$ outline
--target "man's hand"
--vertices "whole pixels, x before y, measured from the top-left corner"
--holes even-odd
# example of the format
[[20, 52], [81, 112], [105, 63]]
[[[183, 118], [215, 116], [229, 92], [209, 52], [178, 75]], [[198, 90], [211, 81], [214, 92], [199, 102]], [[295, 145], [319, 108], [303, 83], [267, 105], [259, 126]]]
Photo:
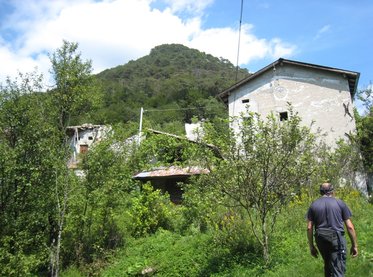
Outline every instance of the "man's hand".
[[308, 220], [307, 225], [307, 233], [308, 243], [310, 248], [310, 252], [313, 257], [317, 258], [318, 256], [318, 252], [315, 246], [314, 247], [313, 236], [313, 222], [310, 220]]
[[356, 246], [351, 246], [350, 253], [353, 258], [358, 256], [358, 250]]
[[310, 246], [310, 252], [313, 257], [317, 258], [318, 256], [318, 252], [315, 246]]

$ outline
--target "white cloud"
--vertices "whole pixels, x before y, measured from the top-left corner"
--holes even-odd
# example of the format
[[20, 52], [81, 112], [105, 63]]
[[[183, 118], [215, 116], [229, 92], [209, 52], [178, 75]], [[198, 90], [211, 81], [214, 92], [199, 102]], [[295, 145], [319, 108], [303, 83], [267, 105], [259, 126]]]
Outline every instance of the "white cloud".
[[292, 55], [296, 50], [297, 49], [295, 45], [293, 45], [286, 43], [282, 42], [282, 40], [278, 38], [277, 38], [270, 40], [270, 48], [269, 53], [271, 53], [272, 58], [277, 59], [281, 57], [288, 57]]
[[16, 72], [18, 68], [25, 68], [29, 71], [31, 70], [37, 65], [32, 58], [28, 58], [20, 57], [9, 51], [7, 47], [2, 46], [0, 49], [0, 59], [2, 64], [1, 69], [1, 74], [5, 74], [5, 70], [12, 71]]
[[172, 11], [175, 12], [186, 11], [192, 13], [198, 14], [204, 11], [208, 6], [212, 4], [214, 0], [165, 0], [163, 1], [169, 5], [170, 5]]
[[318, 30], [316, 36], [315, 34], [314, 40], [316, 40], [322, 37], [325, 33], [330, 32], [331, 28], [331, 26], [329, 25], [324, 25], [323, 27]]
[[[276, 59], [283, 57], [289, 57], [295, 52], [296, 46], [282, 42], [280, 39], [276, 38], [269, 40], [257, 38], [252, 32], [253, 26], [248, 24], [243, 24], [241, 31], [239, 62], [240, 65], [245, 65], [257, 59], [267, 58]], [[222, 57], [228, 59], [235, 65], [237, 61], [238, 39], [238, 31], [231, 28], [217, 28], [215, 29], [210, 29], [201, 31], [193, 37], [189, 44], [191, 47], [199, 49], [218, 57]]]
[[[13, 78], [17, 76], [19, 72], [33, 72], [36, 68], [39, 72], [43, 70], [40, 61], [42, 60], [35, 59], [31, 57], [17, 55], [17, 54], [9, 50], [9, 48], [5, 45], [0, 45], [0, 59], [1, 63], [0, 70], [0, 83], [5, 81], [6, 78], [9, 77]], [[45, 75], [47, 72], [42, 73]]]
[[[31, 0], [27, 1], [15, 2], [16, 12], [6, 19], [6, 24], [0, 30], [10, 31], [17, 34], [16, 39], [10, 42], [0, 36], [0, 81], [6, 75], [14, 76], [17, 69], [23, 72], [30, 71], [36, 66], [45, 74], [49, 71], [48, 55], [61, 45], [63, 39], [79, 43], [79, 48], [84, 58], [92, 60], [95, 73], [119, 65], [148, 54], [151, 48], [164, 43], [180, 43], [200, 50], [218, 57], [229, 59], [232, 63], [236, 63], [238, 36], [238, 30], [231, 28], [218, 28], [202, 29], [201, 22], [202, 12], [211, 4], [213, 0], [196, 1], [192, 0], [163, 0], [171, 5], [163, 10], [151, 8], [152, 0], [105, 0], [101, 1], [87, 0], [66, 1]], [[240, 64], [246, 64], [255, 59], [268, 58], [276, 58], [280, 56], [289, 56], [294, 52], [295, 46], [284, 43], [279, 39], [269, 39], [259, 38], [253, 34], [251, 25], [242, 25], [242, 31], [240, 57]], [[186, 19], [180, 18], [176, 13], [186, 11], [191, 15]]]

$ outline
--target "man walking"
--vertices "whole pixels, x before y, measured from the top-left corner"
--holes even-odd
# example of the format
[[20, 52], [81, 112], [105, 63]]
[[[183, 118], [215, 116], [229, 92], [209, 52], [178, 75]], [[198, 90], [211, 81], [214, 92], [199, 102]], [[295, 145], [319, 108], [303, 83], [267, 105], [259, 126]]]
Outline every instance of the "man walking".
[[351, 211], [343, 201], [334, 197], [333, 186], [329, 183], [325, 183], [320, 186], [320, 193], [322, 196], [313, 202], [309, 208], [307, 215], [308, 220], [307, 227], [307, 234], [311, 255], [317, 258], [318, 252], [313, 241], [313, 234], [315, 229], [315, 238], [318, 249], [324, 261], [324, 269], [325, 277], [337, 277], [344, 276], [346, 269], [346, 241], [344, 235], [344, 224], [345, 224], [351, 243], [351, 252], [352, 257], [358, 256], [357, 239], [355, 229], [353, 224], [350, 218], [352, 215]]

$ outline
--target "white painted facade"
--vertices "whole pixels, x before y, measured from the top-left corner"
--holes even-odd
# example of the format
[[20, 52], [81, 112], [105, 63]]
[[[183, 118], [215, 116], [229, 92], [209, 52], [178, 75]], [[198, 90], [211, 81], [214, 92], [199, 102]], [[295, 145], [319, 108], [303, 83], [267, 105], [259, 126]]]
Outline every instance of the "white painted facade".
[[[353, 108], [352, 96], [355, 92], [350, 90], [357, 82], [359, 73], [280, 59], [272, 64], [235, 85], [221, 94], [222, 99], [227, 103], [230, 117], [244, 116], [249, 111], [259, 113], [263, 119], [272, 112], [276, 116], [283, 121], [288, 114], [289, 102], [292, 106], [294, 111], [298, 113], [302, 120], [302, 124], [310, 127], [313, 132], [321, 131], [325, 136], [325, 142], [332, 147], [338, 139], [345, 138], [356, 130]], [[231, 126], [237, 130], [239, 121]]]
[[78, 157], [80, 153], [85, 153], [91, 148], [93, 144], [98, 142], [105, 138], [110, 128], [106, 126], [100, 125], [86, 124], [78, 126], [71, 126], [67, 127], [67, 133], [69, 137], [69, 145], [72, 150], [72, 156], [69, 162], [69, 167], [73, 168], [77, 166], [78, 161]]

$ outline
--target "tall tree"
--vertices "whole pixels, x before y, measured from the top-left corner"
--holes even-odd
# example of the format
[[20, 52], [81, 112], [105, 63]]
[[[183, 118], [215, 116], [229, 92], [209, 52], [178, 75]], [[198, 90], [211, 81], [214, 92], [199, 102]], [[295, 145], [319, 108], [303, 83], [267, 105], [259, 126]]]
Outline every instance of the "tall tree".
[[58, 118], [58, 125], [61, 131], [65, 132], [66, 127], [70, 124], [72, 116], [76, 115], [85, 111], [92, 105], [94, 104], [97, 98], [95, 82], [91, 74], [92, 72], [92, 64], [90, 60], [83, 60], [81, 55], [78, 51], [78, 43], [70, 42], [64, 40], [62, 46], [49, 56], [52, 66], [51, 73], [55, 83], [52, 92]]
[[288, 121], [280, 121], [272, 115], [262, 120], [258, 114], [250, 114], [250, 116], [241, 118], [240, 128], [238, 133], [207, 132], [207, 138], [220, 149], [223, 159], [212, 159], [208, 164], [212, 173], [201, 179], [203, 183], [216, 192], [215, 198], [221, 200], [218, 195], [226, 199], [225, 205], [244, 210], [248, 216], [253, 233], [262, 248], [264, 261], [269, 262], [270, 258], [270, 239], [276, 223], [277, 216], [303, 184], [308, 184], [313, 171], [315, 142], [315, 138], [306, 127], [300, 127], [300, 118], [292, 113]]
[[119, 222], [125, 221], [124, 211], [129, 201], [129, 193], [132, 188], [133, 179], [131, 178], [134, 170], [131, 170], [135, 163], [132, 157], [134, 150], [134, 145], [123, 143], [123, 137], [118, 138], [116, 133], [107, 131], [104, 141], [97, 144], [88, 152], [83, 155], [81, 166], [85, 173], [85, 178], [80, 179], [79, 186], [74, 192], [74, 196], [69, 203], [69, 213], [67, 217], [67, 228], [66, 232], [69, 240], [64, 246], [65, 253], [76, 265], [80, 266], [91, 262], [95, 259], [103, 259], [106, 252], [121, 245], [125, 238], [123, 234], [128, 226]]
[[[93, 104], [96, 96], [95, 90], [96, 90], [91, 73], [92, 69], [91, 60], [84, 61], [78, 51], [78, 43], [70, 42], [64, 40], [62, 46], [49, 56], [52, 65], [51, 72], [55, 83], [55, 87], [52, 91], [52, 100], [57, 121], [57, 125], [60, 133], [60, 148], [64, 150], [63, 158], [66, 164], [70, 154], [67, 143], [67, 139], [65, 131], [67, 126], [70, 124], [72, 116], [84, 112], [86, 108]], [[56, 171], [55, 188], [54, 187], [57, 212], [56, 222], [57, 226], [57, 235], [51, 246], [51, 276], [58, 276], [60, 264], [60, 255], [62, 236], [69, 197], [72, 187], [72, 175], [66, 170]]]
[[368, 180], [368, 192], [372, 195], [373, 187], [372, 181], [373, 169], [373, 107], [373, 86], [372, 84], [367, 88], [360, 91], [357, 96], [360, 101], [362, 101], [365, 110], [363, 115], [359, 115], [356, 111], [357, 131], [357, 136], [359, 145], [363, 160], [365, 170], [370, 177]]
[[0, 276], [24, 276], [30, 273], [47, 270], [48, 259], [48, 245], [53, 238], [55, 229], [51, 221], [53, 217], [54, 205], [51, 185], [55, 177], [55, 172], [60, 165], [59, 160], [59, 148], [55, 143], [59, 136], [48, 114], [51, 109], [44, 100], [43, 94], [37, 92], [41, 90], [42, 78], [35, 73], [22, 74], [14, 80], [8, 79], [5, 85], [1, 87], [0, 94], [0, 218]]

